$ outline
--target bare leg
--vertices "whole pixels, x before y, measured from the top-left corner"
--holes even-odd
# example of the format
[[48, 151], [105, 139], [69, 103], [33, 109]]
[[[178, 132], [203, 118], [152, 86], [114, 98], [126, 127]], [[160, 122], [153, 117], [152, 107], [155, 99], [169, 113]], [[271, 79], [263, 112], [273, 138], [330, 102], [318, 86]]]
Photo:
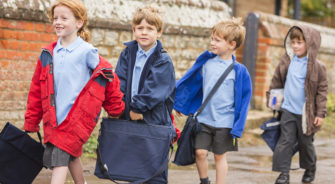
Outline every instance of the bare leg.
[[64, 166], [60, 166], [62, 167], [54, 167], [52, 171], [52, 173], [51, 184], [64, 184], [65, 182], [68, 170], [68, 167]]
[[207, 155], [208, 151], [204, 149], [196, 149], [196, 164], [200, 179], [201, 178], [207, 178], [208, 176], [208, 166]]
[[226, 154], [214, 154], [215, 161], [216, 165], [216, 184], [225, 184], [225, 182], [228, 170], [228, 166], [226, 158]]
[[79, 157], [75, 158], [74, 160], [70, 161], [69, 166], [68, 166], [72, 177], [74, 181], [75, 184], [84, 184], [85, 182], [85, 180], [83, 174], [83, 167], [81, 161]]

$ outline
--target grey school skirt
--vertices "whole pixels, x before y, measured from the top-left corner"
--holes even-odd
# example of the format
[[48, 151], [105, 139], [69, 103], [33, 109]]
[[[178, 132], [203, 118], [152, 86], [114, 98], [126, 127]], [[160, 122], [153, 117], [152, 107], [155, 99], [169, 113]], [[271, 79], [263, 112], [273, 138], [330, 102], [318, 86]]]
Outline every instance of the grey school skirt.
[[44, 166], [50, 169], [53, 169], [54, 167], [67, 166], [70, 164], [68, 163], [76, 158], [72, 156], [68, 153], [62, 150], [50, 143], [47, 143], [46, 146], [43, 157], [43, 162]]

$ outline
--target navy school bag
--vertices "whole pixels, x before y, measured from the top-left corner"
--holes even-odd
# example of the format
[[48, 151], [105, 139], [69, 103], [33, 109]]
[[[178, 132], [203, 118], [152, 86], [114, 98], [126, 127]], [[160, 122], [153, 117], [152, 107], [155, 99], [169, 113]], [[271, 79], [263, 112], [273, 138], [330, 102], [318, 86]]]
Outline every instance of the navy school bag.
[[0, 183], [5, 184], [28, 184], [32, 183], [35, 178], [41, 170], [43, 166], [43, 159], [44, 147], [42, 143], [40, 134], [38, 133], [40, 141], [39, 143], [32, 138], [25, 132], [17, 128], [13, 125], [11, 123], [7, 122], [0, 134]]
[[[263, 123], [260, 127], [263, 131], [264, 132], [260, 135], [272, 151], [274, 151], [278, 141], [280, 137], [281, 132], [280, 127], [280, 120], [282, 113], [281, 111], [277, 111], [279, 115], [275, 116], [276, 111], [274, 111], [273, 117]], [[294, 149], [293, 156], [297, 151], [298, 153], [298, 142], [296, 142]]]
[[148, 124], [143, 121], [135, 121], [103, 118], [101, 125], [100, 133], [98, 138], [97, 159], [96, 166], [94, 174], [99, 178], [112, 180], [113, 182], [118, 183], [118, 181], [127, 181], [135, 184], [144, 183], [167, 183], [167, 173], [169, 158], [169, 150], [173, 132], [172, 126], [156, 125]]
[[194, 163], [195, 163], [195, 136], [201, 131], [201, 127], [193, 115], [190, 115], [187, 120], [181, 134], [180, 138], [177, 142], [178, 146], [173, 163], [177, 165], [182, 166], [190, 165]]
[[280, 121], [279, 117], [273, 117], [263, 123], [260, 127], [263, 131], [264, 130], [261, 136], [266, 143], [270, 148], [273, 152], [275, 149], [275, 147], [277, 143], [280, 136]]

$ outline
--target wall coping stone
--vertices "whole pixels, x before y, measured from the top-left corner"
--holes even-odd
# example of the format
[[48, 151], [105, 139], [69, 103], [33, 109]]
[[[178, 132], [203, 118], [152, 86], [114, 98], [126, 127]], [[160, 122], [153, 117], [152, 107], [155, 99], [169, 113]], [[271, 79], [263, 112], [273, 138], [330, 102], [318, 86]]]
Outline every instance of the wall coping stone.
[[[310, 26], [314, 28], [320, 32], [321, 36], [321, 47], [319, 52], [323, 53], [327, 53], [334, 54], [335, 52], [334, 47], [335, 49], [335, 29], [310, 23], [305, 22], [287, 18], [274, 15], [260, 12], [256, 12], [259, 16], [260, 20], [261, 29], [266, 37], [274, 38], [275, 39], [284, 40], [288, 29], [293, 26], [296, 25], [303, 25]], [[278, 43], [283, 44], [283, 41]], [[282, 27], [284, 28], [286, 29], [282, 29]]]
[[[229, 12], [229, 8], [225, 3], [214, 0], [126, 0], [99, 0], [98, 3], [94, 0], [83, 0], [88, 10], [89, 22], [89, 27], [100, 28], [108, 28], [120, 30], [131, 30], [131, 19], [136, 9], [145, 5], [151, 4], [163, 10], [163, 15], [165, 24], [164, 32], [167, 34], [179, 34], [197, 36], [209, 36], [210, 28], [219, 21], [230, 17]], [[47, 23], [49, 22], [47, 15], [48, 9], [55, 0], [2, 0], [0, 7], [0, 18], [5, 18], [19, 20], [44, 22]]]

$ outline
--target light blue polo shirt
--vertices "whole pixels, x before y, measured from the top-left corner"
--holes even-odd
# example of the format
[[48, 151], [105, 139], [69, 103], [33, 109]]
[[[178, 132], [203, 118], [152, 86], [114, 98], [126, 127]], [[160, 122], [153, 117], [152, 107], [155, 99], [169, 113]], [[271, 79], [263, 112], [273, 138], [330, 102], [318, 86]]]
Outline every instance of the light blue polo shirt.
[[305, 102], [305, 91], [304, 89], [305, 85], [305, 81], [307, 70], [307, 63], [308, 59], [307, 56], [302, 58], [298, 58], [295, 54], [289, 66], [286, 79], [284, 90], [284, 100], [282, 106], [285, 109], [292, 113], [301, 115], [302, 114], [303, 106]]
[[148, 58], [149, 58], [154, 51], [157, 45], [157, 41], [155, 45], [155, 46], [148, 50], [149, 51], [144, 51], [140, 46], [138, 43], [138, 50], [136, 54], [136, 59], [133, 71], [132, 82], [132, 97], [138, 94], [138, 90], [139, 82], [141, 75], [141, 74], [146, 63]]
[[90, 44], [86, 42], [81, 38], [77, 37], [78, 38], [65, 48], [60, 44], [61, 38], [59, 38], [56, 46], [53, 51], [54, 73], [54, 87], [55, 95], [56, 109], [57, 125], [61, 124], [65, 119], [80, 92], [89, 80], [93, 71], [99, 63], [99, 58], [98, 54], [97, 49]]
[[[197, 116], [199, 122], [218, 128], [232, 128], [234, 123], [234, 92], [235, 72], [234, 68], [228, 75], [224, 81], [217, 90], [209, 101], [202, 112]], [[210, 59], [204, 64], [202, 68], [203, 84], [203, 102], [216, 83], [228, 66], [234, 62], [233, 60], [223, 60], [218, 56]]]

